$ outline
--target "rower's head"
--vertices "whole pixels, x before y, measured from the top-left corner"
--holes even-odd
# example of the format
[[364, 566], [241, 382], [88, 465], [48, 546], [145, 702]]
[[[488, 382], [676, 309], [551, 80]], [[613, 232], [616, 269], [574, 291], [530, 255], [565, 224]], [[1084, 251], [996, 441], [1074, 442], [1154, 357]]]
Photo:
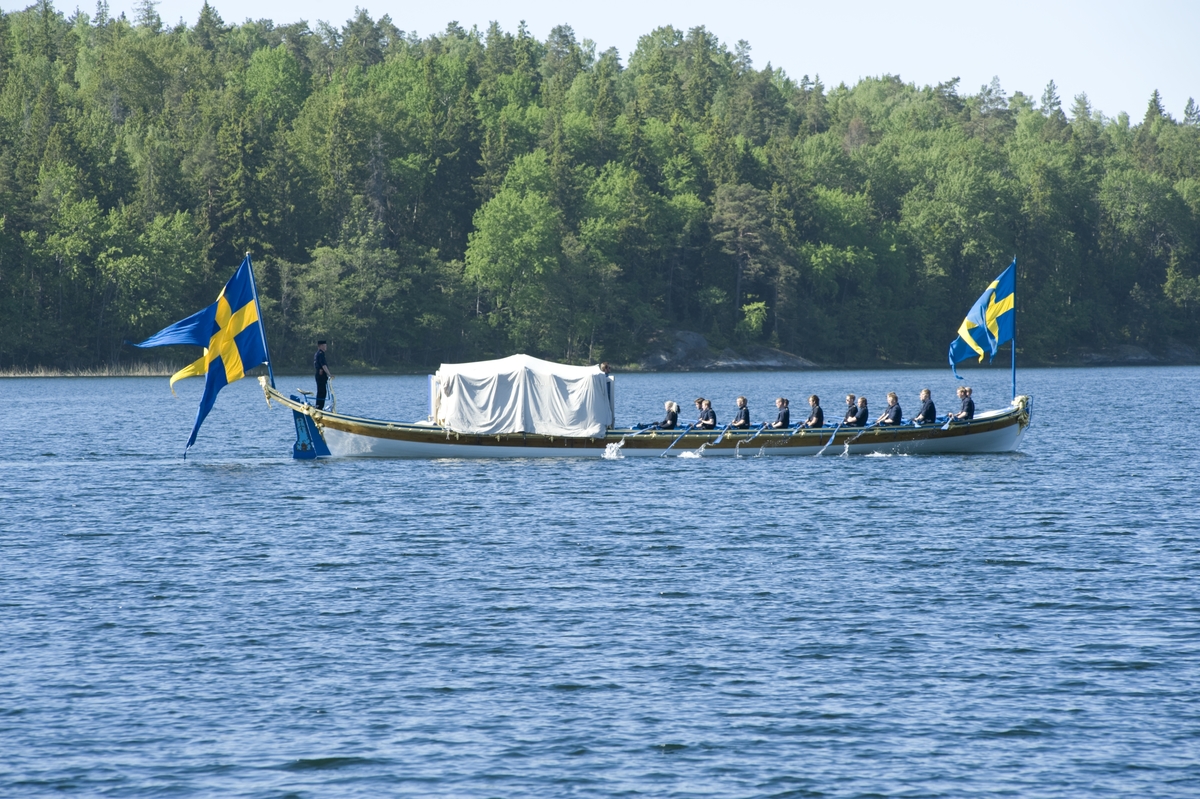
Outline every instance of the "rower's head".
[[323, 352], [327, 350], [327, 342], [324, 340], [318, 340], [317, 345], [318, 349]]
[[967, 386], [963, 388], [967, 397], [971, 397], [973, 393], [973, 391], [972, 387]]
[[738, 408], [742, 408], [746, 407], [747, 400], [745, 396], [740, 396], [736, 398], [736, 403]]
[[866, 396], [862, 396], [858, 398], [858, 405], [860, 408], [864, 408], [868, 407], [868, 401]]
[[920, 391], [919, 398], [923, 401], [931, 399], [931, 392], [929, 388], [925, 388]]
[[776, 399], [776, 406], [781, 409], [788, 406], [789, 402], [786, 398], [780, 397]]
[[705, 398], [702, 402], [702, 409], [707, 410], [711, 408], [711, 401]]
[[702, 410], [703, 404], [705, 402], [704, 398], [699, 397], [694, 400], [695, 407]]
[[599, 366], [600, 371], [606, 375], [611, 374], [611, 368], [608, 362], [601, 362]]
[[815, 407], [819, 405], [819, 396], [814, 394], [809, 397], [809, 402], [810, 406]]
[[854, 406], [856, 403], [856, 396], [853, 394], [848, 394], [846, 397], [846, 402], [848, 406]]
[[898, 395], [894, 392], [890, 392], [886, 395], [889, 406], [894, 405], [898, 403]]

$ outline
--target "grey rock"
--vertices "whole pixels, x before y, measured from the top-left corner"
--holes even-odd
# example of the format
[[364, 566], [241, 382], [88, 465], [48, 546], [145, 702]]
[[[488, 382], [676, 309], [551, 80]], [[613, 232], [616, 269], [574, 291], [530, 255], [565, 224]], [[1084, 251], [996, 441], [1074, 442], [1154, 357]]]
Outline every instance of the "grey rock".
[[1121, 345], [1103, 352], [1094, 352], [1084, 353], [1081, 357], [1082, 363], [1086, 365], [1150, 365], [1162, 362], [1146, 349], [1135, 345]]
[[669, 331], [651, 340], [648, 354], [638, 366], [642, 371], [727, 371], [750, 370], [795, 370], [818, 368], [814, 362], [796, 355], [764, 346], [752, 345], [738, 350], [727, 348], [718, 353], [714, 352], [703, 335], [689, 331]]
[[1196, 364], [1200, 363], [1200, 353], [1196, 349], [1185, 344], [1173, 338], [1168, 338], [1163, 360], [1169, 363], [1178, 364]]

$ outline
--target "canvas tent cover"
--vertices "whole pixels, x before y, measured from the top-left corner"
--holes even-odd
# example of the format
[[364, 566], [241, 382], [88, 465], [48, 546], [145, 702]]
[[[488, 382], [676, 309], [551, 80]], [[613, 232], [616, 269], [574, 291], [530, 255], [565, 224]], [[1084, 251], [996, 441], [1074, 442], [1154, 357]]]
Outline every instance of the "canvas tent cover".
[[514, 355], [503, 359], [461, 364], [442, 364], [431, 382], [431, 402], [434, 421], [455, 432], [478, 434], [529, 433], [569, 437], [601, 437], [614, 421], [612, 382], [597, 366], [579, 367], [545, 361], [525, 355]]

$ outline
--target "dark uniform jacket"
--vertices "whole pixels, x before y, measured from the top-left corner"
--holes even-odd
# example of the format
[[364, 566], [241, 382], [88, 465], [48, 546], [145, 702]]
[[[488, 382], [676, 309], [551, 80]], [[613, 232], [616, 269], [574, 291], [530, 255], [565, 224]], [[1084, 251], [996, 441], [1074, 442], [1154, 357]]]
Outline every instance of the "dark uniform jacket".
[[902, 412], [899, 403], [888, 407], [885, 411], [884, 417], [880, 424], [889, 425], [900, 425], [902, 418]]
[[750, 414], [747, 406], [738, 409], [735, 413], [731, 426], [735, 428], [740, 428], [749, 427], [750, 423]]
[[820, 406], [818, 405], [812, 409], [810, 416], [805, 422], [805, 426], [811, 428], [823, 427], [824, 423], [823, 412]]
[[918, 421], [924, 423], [930, 423], [936, 420], [936, 409], [933, 401], [930, 399], [924, 401], [918, 415], [914, 417], [914, 421]]

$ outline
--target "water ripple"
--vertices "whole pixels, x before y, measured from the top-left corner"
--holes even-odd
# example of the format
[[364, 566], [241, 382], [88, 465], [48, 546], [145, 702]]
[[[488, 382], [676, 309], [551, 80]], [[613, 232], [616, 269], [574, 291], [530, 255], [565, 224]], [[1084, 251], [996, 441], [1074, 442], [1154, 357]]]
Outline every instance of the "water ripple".
[[[1200, 462], [1196, 369], [1029, 370], [1021, 380], [1038, 398], [1036, 422], [1017, 456], [781, 459], [688, 458], [563, 461], [291, 462], [288, 417], [266, 409], [250, 380], [226, 388], [187, 461], [180, 457], [200, 387], [174, 401], [161, 380], [7, 380], [0, 429], [0, 485], [7, 498], [0, 540], [0, 795], [456, 796], [1193, 796], [1200, 792], [1200, 628], [1198, 516], [1191, 464]], [[674, 399], [745, 394], [757, 419], [776, 396], [896, 390], [905, 398], [929, 384], [944, 404], [954, 382], [939, 371], [619, 377], [620, 418], [632, 421]], [[424, 408], [424, 378], [343, 378], [338, 397], [350, 411], [405, 418], [404, 408]], [[1133, 409], [1179, 401], [1179, 426], [1102, 418], [1106, 406], [1078, 398], [1116, 396]], [[1002, 397], [1007, 373], [977, 372], [977, 396]], [[1069, 406], [1083, 415], [1071, 425], [1053, 412]]]

